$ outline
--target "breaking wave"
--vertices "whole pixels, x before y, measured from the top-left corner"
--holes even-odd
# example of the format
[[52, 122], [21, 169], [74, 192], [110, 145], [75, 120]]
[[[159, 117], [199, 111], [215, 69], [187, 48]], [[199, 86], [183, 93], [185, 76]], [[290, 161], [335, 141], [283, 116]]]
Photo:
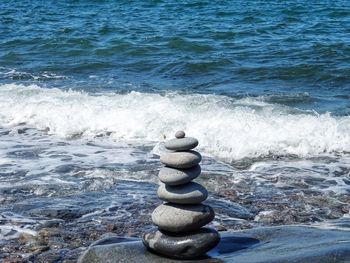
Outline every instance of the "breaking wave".
[[0, 124], [3, 128], [16, 129], [19, 125], [44, 130], [53, 135], [69, 139], [82, 137], [92, 139], [100, 137], [107, 137], [112, 141], [137, 141], [156, 142], [173, 136], [174, 132], [179, 129], [185, 130], [189, 136], [193, 136], [199, 138], [201, 150], [208, 154], [228, 161], [248, 157], [255, 157], [273, 154], [280, 155], [317, 156], [324, 154], [350, 152], [350, 116], [336, 117], [328, 113], [324, 114], [299, 110], [278, 104], [271, 104], [260, 98], [247, 98], [239, 99], [223, 96], [215, 95], [170, 93], [160, 94], [133, 92], [123, 94], [113, 93], [89, 93], [70, 90], [66, 91], [54, 88], [50, 89], [32, 85], [28, 86], [13, 84], [0, 85]]

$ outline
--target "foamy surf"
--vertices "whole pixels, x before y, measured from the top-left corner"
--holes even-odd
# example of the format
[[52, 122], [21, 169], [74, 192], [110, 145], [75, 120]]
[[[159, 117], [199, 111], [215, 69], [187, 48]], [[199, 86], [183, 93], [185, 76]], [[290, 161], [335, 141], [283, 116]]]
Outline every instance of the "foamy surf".
[[110, 93], [91, 94], [78, 91], [42, 88], [36, 85], [27, 86], [12, 84], [0, 85], [0, 126], [9, 129], [15, 129], [20, 125], [46, 131], [50, 134], [63, 138], [85, 138], [92, 139], [105, 136], [114, 142], [130, 141], [141, 142], [155, 142], [171, 137], [176, 130], [183, 129], [190, 135], [197, 137], [201, 143], [200, 149], [208, 154], [228, 161], [249, 157], [255, 157], [267, 155], [295, 155], [303, 157], [325, 155], [323, 154], [350, 152], [350, 116], [336, 117], [329, 114], [318, 114], [314, 112], [307, 112], [284, 106], [265, 102], [261, 99], [246, 98], [242, 99], [236, 99], [224, 96], [196, 94], [179, 94], [175, 93], [159, 94], [132, 92], [124, 94]]

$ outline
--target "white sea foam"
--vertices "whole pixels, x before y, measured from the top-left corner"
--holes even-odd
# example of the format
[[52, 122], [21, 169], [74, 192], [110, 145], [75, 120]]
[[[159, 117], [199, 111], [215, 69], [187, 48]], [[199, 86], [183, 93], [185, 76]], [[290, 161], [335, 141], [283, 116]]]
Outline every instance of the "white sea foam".
[[23, 234], [27, 234], [32, 236], [36, 236], [36, 231], [32, 230], [34, 224], [37, 223], [37, 220], [30, 218], [24, 217], [18, 214], [13, 213], [9, 212], [2, 212], [4, 213], [0, 213], [0, 241], [3, 240], [8, 240], [20, 237]]
[[34, 236], [36, 235], [36, 232], [30, 229], [19, 227], [12, 225], [1, 225], [0, 228], [0, 240], [7, 240], [14, 239], [20, 237], [20, 235], [24, 233], [27, 234]]
[[171, 93], [165, 95], [134, 92], [123, 94], [110, 93], [90, 94], [84, 92], [42, 88], [35, 85], [27, 86], [12, 84], [0, 85], [0, 126], [10, 129], [24, 123], [26, 126], [49, 131], [52, 135], [65, 138], [84, 137], [91, 139], [106, 135], [114, 142], [135, 141], [155, 142], [172, 137], [175, 131], [179, 129], [185, 130], [187, 134], [199, 138], [201, 150], [208, 154], [228, 161], [247, 157], [254, 157], [270, 154], [293, 154], [301, 156], [316, 156], [329, 153], [344, 152], [350, 152], [350, 116], [336, 117], [326, 114], [320, 114], [309, 112], [304, 112], [276, 104], [270, 104], [258, 99], [249, 98], [241, 99], [235, 99], [223, 96], [214, 95], [192, 94], [188, 95]]
[[5, 77], [5, 78], [20, 79], [31, 79], [35, 80], [64, 79], [68, 79], [68, 77], [60, 75], [55, 74], [51, 72], [47, 72], [45, 71], [38, 74], [28, 73], [30, 72], [19, 71], [15, 69], [11, 69], [2, 67], [0, 67], [0, 78]]

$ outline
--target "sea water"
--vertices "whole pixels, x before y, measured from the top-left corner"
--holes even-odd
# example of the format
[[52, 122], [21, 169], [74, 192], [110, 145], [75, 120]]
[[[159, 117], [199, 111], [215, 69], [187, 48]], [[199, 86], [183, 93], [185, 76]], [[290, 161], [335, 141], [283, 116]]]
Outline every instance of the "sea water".
[[164, 140], [172, 138], [177, 130], [184, 130], [189, 135], [199, 139], [199, 150], [203, 155], [203, 176], [198, 180], [210, 190], [211, 196], [207, 202], [215, 208], [217, 215], [214, 224], [229, 229], [279, 224], [325, 224], [348, 217], [350, 206], [350, 1], [100, 1], [1, 1], [0, 8], [0, 237], [2, 245], [24, 233], [35, 234], [40, 225], [52, 219], [64, 219], [73, 233], [83, 223], [92, 228], [111, 222], [123, 222], [124, 228], [137, 229], [140, 233], [150, 225], [149, 214], [159, 202], [156, 197], [158, 158]]

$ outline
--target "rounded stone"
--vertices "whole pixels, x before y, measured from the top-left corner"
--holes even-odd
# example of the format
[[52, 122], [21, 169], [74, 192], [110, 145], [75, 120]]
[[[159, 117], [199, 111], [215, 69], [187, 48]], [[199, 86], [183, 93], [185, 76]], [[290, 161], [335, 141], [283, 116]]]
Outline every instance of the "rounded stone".
[[181, 232], [192, 231], [196, 230], [209, 223], [214, 219], [215, 215], [213, 209], [209, 206], [201, 204], [195, 205], [186, 205], [178, 204], [166, 203], [159, 206], [153, 211], [152, 216], [152, 222], [156, 225], [162, 230], [170, 232]]
[[200, 154], [198, 152], [194, 151], [188, 151], [184, 152], [177, 152], [163, 153], [160, 157], [160, 161], [167, 166], [175, 168], [181, 168], [179, 169], [189, 168], [193, 167], [199, 164], [202, 158]]
[[183, 131], [178, 131], [175, 133], [175, 137], [179, 139], [182, 138], [186, 137], [185, 136], [185, 132]]
[[184, 138], [177, 138], [169, 140], [164, 143], [165, 148], [169, 150], [178, 151], [183, 151], [190, 150], [198, 146], [198, 140], [194, 138], [190, 137], [186, 137]]
[[169, 167], [162, 167], [159, 172], [159, 177], [160, 181], [168, 185], [178, 185], [185, 184], [191, 181], [199, 176], [201, 172], [201, 168], [200, 165], [199, 165], [194, 166], [194, 167], [186, 169], [176, 169]]
[[179, 204], [198, 204], [206, 200], [208, 196], [208, 192], [203, 186], [195, 182], [191, 182], [186, 184], [178, 186], [173, 186], [162, 184], [159, 187], [157, 193], [159, 198], [164, 201]]
[[150, 250], [162, 255], [172, 258], [181, 259], [193, 259], [205, 254], [207, 252], [216, 246], [217, 246], [220, 240], [220, 236], [218, 232], [214, 229], [210, 228], [202, 228], [194, 232], [191, 232], [183, 234], [178, 234], [164, 233], [160, 231], [154, 231], [147, 233], [143, 235], [143, 242], [146, 247]]

